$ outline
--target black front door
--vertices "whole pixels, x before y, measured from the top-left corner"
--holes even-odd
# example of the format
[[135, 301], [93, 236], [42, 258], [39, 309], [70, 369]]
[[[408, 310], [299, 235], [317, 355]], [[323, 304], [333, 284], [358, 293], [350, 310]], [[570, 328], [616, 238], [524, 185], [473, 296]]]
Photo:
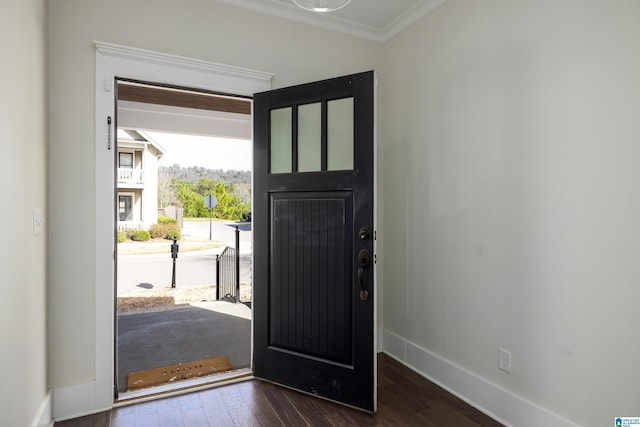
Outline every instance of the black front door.
[[375, 412], [374, 290], [373, 286], [374, 127], [374, 72], [368, 72], [256, 94], [254, 100], [254, 355], [253, 371], [256, 377], [367, 410]]

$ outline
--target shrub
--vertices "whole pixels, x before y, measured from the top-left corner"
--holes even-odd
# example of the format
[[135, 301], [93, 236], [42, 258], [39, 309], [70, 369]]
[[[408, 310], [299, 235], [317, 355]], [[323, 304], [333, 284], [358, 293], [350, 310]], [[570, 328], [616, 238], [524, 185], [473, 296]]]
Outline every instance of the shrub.
[[171, 224], [155, 224], [150, 227], [149, 232], [151, 238], [164, 238], [164, 237], [169, 229], [171, 228]]
[[126, 238], [133, 239], [133, 237], [134, 233], [138, 230], [135, 228], [127, 228], [123, 230], [123, 231], [126, 237]]
[[150, 238], [150, 234], [148, 231], [144, 230], [136, 230], [133, 234], [131, 238], [135, 241], [139, 241], [141, 242], [148, 241]]
[[149, 232], [151, 238], [163, 238], [169, 240], [173, 240], [174, 235], [177, 239], [181, 239], [181, 232], [176, 224], [155, 224], [150, 227]]
[[127, 238], [127, 236], [125, 232], [121, 231], [117, 231], [117, 242], [120, 243], [124, 242]]
[[177, 240], [180, 240], [181, 236], [181, 234], [180, 230], [174, 228], [167, 231], [164, 238], [168, 240], [173, 240], [174, 236]]
[[159, 216], [158, 219], [158, 224], [177, 224], [177, 220], [171, 217], [165, 216]]

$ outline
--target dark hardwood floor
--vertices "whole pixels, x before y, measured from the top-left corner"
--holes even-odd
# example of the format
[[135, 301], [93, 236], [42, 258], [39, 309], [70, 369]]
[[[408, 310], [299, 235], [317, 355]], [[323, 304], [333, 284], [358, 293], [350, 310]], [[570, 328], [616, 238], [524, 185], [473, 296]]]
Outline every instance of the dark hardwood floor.
[[54, 427], [110, 427], [183, 426], [188, 427], [211, 426], [428, 426], [475, 426], [498, 427], [498, 423], [386, 355], [380, 354], [378, 361], [378, 412], [373, 415], [257, 380], [248, 381], [192, 393], [119, 408], [99, 414], [56, 423]]

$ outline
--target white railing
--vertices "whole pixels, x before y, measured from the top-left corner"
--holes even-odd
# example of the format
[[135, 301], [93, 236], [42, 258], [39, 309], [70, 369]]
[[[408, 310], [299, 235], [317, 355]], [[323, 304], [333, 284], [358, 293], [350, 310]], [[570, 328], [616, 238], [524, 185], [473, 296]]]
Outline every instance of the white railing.
[[118, 183], [139, 184], [144, 184], [144, 173], [143, 169], [118, 168]]
[[140, 221], [118, 221], [117, 223], [117, 227], [118, 231], [122, 231], [144, 229], [144, 223]]

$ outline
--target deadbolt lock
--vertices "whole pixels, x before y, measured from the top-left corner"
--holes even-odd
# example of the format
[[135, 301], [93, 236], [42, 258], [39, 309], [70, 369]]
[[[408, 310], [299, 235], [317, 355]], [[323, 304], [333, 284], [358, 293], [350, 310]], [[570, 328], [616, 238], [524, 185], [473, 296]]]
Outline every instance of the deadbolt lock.
[[359, 238], [362, 240], [369, 240], [370, 236], [370, 233], [367, 227], [362, 227], [359, 232]]

